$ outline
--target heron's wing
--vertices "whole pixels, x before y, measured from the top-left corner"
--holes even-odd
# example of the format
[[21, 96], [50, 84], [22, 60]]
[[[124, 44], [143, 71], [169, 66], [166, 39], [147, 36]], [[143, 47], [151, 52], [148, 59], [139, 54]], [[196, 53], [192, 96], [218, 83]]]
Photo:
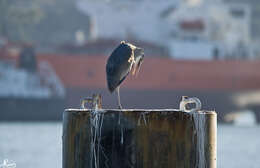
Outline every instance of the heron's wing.
[[126, 75], [119, 81], [118, 85], [120, 85], [125, 79], [129, 73], [128, 71], [127, 75]]
[[132, 50], [128, 45], [124, 44], [120, 44], [112, 53], [107, 62], [106, 68], [107, 78], [108, 87], [111, 92], [113, 92], [115, 88], [119, 86], [124, 80], [129, 73], [130, 71], [131, 65], [128, 61], [129, 59], [132, 55]]

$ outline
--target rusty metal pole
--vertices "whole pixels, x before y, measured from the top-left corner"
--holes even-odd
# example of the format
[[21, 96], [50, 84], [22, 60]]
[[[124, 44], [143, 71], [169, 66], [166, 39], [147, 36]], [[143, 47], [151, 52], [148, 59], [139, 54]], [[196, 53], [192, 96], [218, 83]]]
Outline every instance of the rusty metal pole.
[[[101, 109], [100, 101], [94, 97], [92, 103], [97, 103], [92, 105], [92, 109], [66, 109], [63, 116], [63, 168], [187, 168], [216, 168], [216, 135], [217, 129], [216, 124], [216, 113], [212, 111], [199, 111], [199, 109], [187, 110], [185, 103], [180, 106], [180, 110], [168, 109], [153, 109], [149, 110], [139, 109], [127, 109], [123, 110], [113, 109]], [[188, 103], [196, 103], [196, 101], [189, 101], [192, 99], [186, 99]]]

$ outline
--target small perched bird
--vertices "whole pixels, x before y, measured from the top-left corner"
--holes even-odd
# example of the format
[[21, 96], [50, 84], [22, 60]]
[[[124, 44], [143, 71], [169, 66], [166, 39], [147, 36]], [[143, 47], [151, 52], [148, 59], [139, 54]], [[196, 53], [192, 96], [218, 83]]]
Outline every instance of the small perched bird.
[[132, 75], [137, 75], [140, 69], [144, 56], [144, 50], [124, 41], [122, 41], [118, 47], [114, 50], [110, 56], [107, 61], [106, 68], [107, 82], [108, 88], [111, 93], [115, 90], [117, 91], [118, 104], [120, 109], [122, 109], [122, 107], [120, 101], [120, 95], [119, 88], [120, 90], [120, 85], [124, 80], [129, 73], [132, 72]]

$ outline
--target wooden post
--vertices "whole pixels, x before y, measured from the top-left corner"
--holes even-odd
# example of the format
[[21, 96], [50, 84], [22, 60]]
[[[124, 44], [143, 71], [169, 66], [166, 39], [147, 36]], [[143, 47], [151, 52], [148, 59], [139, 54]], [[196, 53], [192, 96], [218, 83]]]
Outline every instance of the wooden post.
[[126, 109], [122, 110], [114, 109], [101, 109], [101, 108], [88, 109], [66, 109], [63, 116], [63, 168], [205, 168], [216, 168], [216, 134], [217, 130], [216, 123], [216, 113], [212, 111], [195, 111], [188, 113], [183, 111], [172, 109], [149, 110], [145, 109]]

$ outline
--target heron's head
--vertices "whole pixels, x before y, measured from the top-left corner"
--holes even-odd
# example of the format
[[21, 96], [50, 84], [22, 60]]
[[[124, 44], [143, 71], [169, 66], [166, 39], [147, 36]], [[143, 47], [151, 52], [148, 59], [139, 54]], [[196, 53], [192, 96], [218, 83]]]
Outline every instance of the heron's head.
[[135, 74], [138, 75], [140, 68], [141, 65], [143, 61], [144, 55], [144, 49], [136, 47], [134, 50], [134, 56], [135, 62], [134, 62], [132, 74], [135, 75]]

